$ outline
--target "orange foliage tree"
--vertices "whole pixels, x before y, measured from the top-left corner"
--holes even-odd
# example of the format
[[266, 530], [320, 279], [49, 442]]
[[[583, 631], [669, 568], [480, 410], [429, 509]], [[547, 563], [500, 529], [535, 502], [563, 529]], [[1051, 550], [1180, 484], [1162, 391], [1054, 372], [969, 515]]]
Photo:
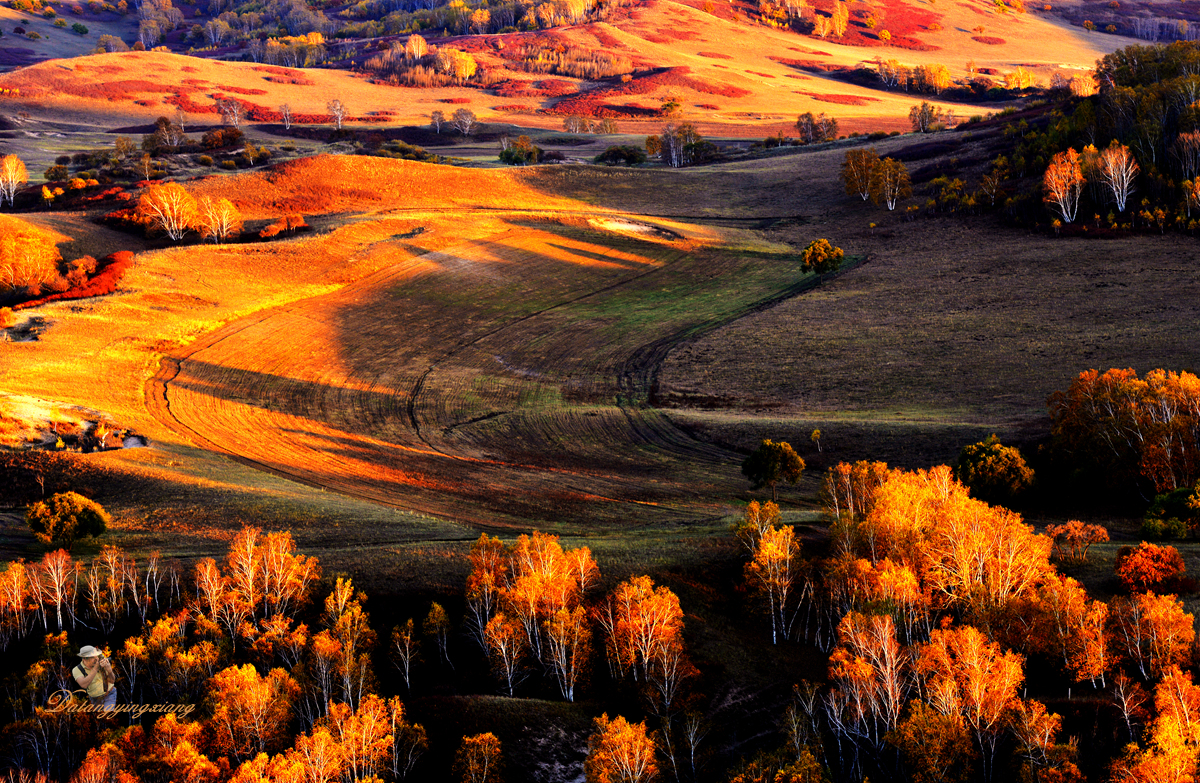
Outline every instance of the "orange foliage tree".
[[198, 211], [196, 199], [179, 183], [148, 185], [140, 197], [136, 211], [139, 217], [149, 220], [153, 228], [164, 233], [173, 241], [178, 241], [196, 224]]
[[683, 615], [677, 595], [664, 586], [655, 587], [650, 576], [632, 577], [618, 585], [598, 611], [599, 622], [606, 634], [606, 652], [611, 672], [620, 678], [630, 674], [634, 681], [645, 683], [657, 692], [656, 707], [668, 713], [680, 683], [693, 672], [683, 656]]
[[647, 733], [645, 723], [632, 724], [620, 715], [610, 720], [606, 713], [594, 721], [595, 731], [588, 740], [588, 753], [584, 766], [587, 783], [649, 783], [658, 777], [658, 769], [655, 757], [655, 741], [652, 734]]
[[1070, 223], [1074, 221], [1077, 212], [1079, 200], [1085, 180], [1082, 171], [1079, 153], [1072, 148], [1054, 155], [1043, 177], [1044, 202], [1053, 205], [1061, 216], [1064, 223]]
[[266, 677], [260, 676], [251, 664], [226, 668], [216, 673], [210, 680], [212, 713], [211, 726], [213, 747], [220, 753], [243, 761], [257, 754], [276, 751], [286, 740], [285, 732], [292, 715], [292, 705], [299, 693], [299, 687], [288, 673], [278, 668], [271, 670]]
[[1002, 652], [998, 644], [991, 642], [976, 628], [965, 626], [960, 628], [934, 630], [928, 644], [920, 645], [915, 657], [915, 667], [922, 689], [933, 707], [944, 714], [959, 713], [974, 736], [982, 755], [984, 778], [991, 780], [998, 745], [1005, 732], [1008, 712], [1018, 701], [1017, 692], [1024, 679], [1022, 656], [1012, 652]]
[[1189, 372], [1174, 373], [1159, 369], [1150, 371], [1140, 380], [1133, 369], [1111, 369], [1103, 373], [1093, 370], [1083, 371], [1067, 390], [1054, 393], [1050, 398], [1052, 432], [1057, 444], [1081, 463], [1099, 468], [1110, 481], [1142, 480], [1153, 486], [1155, 492], [1166, 492], [1190, 485], [1200, 476], [1200, 378]]
[[1135, 547], [1122, 547], [1118, 553], [1115, 564], [1115, 574], [1128, 592], [1143, 592], [1160, 589], [1185, 575], [1186, 568], [1182, 557], [1177, 549], [1171, 546], [1163, 546], [1142, 542]]
[[465, 737], [456, 755], [454, 765], [458, 778], [464, 783], [488, 783], [499, 779], [501, 762], [501, 742], [491, 732]]
[[[468, 626], [493, 659], [493, 666], [511, 694], [521, 672], [522, 658], [527, 654], [551, 670], [564, 697], [572, 701], [588, 657], [591, 633], [586, 612], [580, 609], [583, 599], [599, 578], [599, 571], [588, 547], [564, 551], [557, 536], [535, 533], [520, 536], [510, 548], [483, 533], [473, 546], [469, 556], [473, 567], [467, 582]], [[514, 624], [524, 633], [520, 644], [512, 635]], [[495, 622], [503, 614], [504, 621]]]
[[1173, 595], [1158, 596], [1153, 593], [1141, 593], [1127, 598], [1117, 597], [1110, 605], [1110, 631], [1114, 648], [1120, 651], [1125, 659], [1135, 666], [1143, 678], [1159, 677], [1170, 665], [1179, 665], [1187, 662], [1195, 636], [1193, 614], [1183, 612], [1183, 604]]
[[1076, 562], [1086, 562], [1088, 550], [1092, 544], [1109, 541], [1109, 535], [1107, 529], [1100, 525], [1086, 524], [1078, 520], [1070, 520], [1062, 525], [1049, 525], [1046, 529], [1047, 535], [1051, 537], [1053, 544], [1053, 555], [1060, 560], [1068, 560]]

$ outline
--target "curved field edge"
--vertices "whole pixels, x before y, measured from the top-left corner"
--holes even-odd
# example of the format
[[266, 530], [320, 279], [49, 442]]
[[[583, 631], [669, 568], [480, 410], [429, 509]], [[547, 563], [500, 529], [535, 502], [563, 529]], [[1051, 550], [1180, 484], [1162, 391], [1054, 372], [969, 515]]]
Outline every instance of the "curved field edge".
[[700, 523], [723, 514], [724, 502], [742, 488], [734, 454], [696, 440], [648, 405], [658, 364], [672, 347], [805, 290], [815, 282], [783, 246], [743, 251], [666, 232], [613, 229], [611, 215], [587, 222], [577, 213], [556, 222], [551, 213], [534, 222], [523, 215], [489, 215], [490, 234], [418, 256], [407, 239], [393, 248], [404, 260], [344, 289], [237, 320], [166, 360], [147, 388], [147, 401], [158, 418], [202, 444], [279, 475], [377, 502], [487, 527], [624, 527], [664, 521]]

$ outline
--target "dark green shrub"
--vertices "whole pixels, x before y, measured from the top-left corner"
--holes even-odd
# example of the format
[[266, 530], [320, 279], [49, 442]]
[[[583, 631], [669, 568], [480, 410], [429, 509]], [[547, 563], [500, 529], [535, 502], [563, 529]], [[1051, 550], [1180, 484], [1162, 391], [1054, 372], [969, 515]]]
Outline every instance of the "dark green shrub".
[[44, 173], [44, 178], [48, 181], [66, 181], [69, 177], [69, 173], [67, 167], [61, 164], [57, 164], [47, 169]]
[[631, 145], [615, 145], [609, 147], [602, 153], [595, 157], [594, 162], [598, 164], [613, 165], [638, 165], [646, 163], [648, 159], [645, 149]]

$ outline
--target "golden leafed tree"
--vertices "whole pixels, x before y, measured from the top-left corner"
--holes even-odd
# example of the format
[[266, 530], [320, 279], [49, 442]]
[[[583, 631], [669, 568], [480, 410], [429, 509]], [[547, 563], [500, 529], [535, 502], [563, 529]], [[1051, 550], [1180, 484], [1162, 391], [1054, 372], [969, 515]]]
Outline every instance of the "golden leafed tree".
[[198, 211], [196, 199], [179, 183], [167, 183], [148, 186], [139, 199], [137, 210], [138, 216], [149, 220], [153, 229], [165, 233], [172, 241], [178, 241], [197, 223]]
[[871, 173], [880, 155], [873, 149], [856, 149], [847, 151], [842, 165], [841, 172], [847, 195], [858, 195], [864, 202], [870, 198], [870, 191]]
[[36, 295], [44, 285], [58, 278], [58, 265], [61, 260], [61, 255], [56, 247], [54, 235], [17, 218], [0, 215], [0, 293], [22, 289]]
[[499, 780], [502, 760], [500, 741], [492, 732], [463, 737], [462, 743], [456, 754], [454, 765], [456, 778], [463, 783], [488, 783]]
[[902, 162], [889, 158], [884, 158], [873, 168], [870, 188], [872, 201], [877, 204], [885, 204], [889, 211], [893, 211], [898, 201], [910, 197], [912, 193], [908, 171]]
[[211, 238], [214, 242], [221, 243], [240, 235], [243, 228], [242, 216], [235, 206], [227, 199], [216, 199], [203, 195], [197, 202], [196, 225], [202, 238]]
[[252, 664], [227, 668], [216, 673], [210, 680], [210, 697], [213, 716], [210, 723], [214, 750], [242, 761], [258, 754], [278, 750], [287, 738], [286, 730], [293, 714], [292, 705], [299, 693], [299, 687], [289, 674], [281, 668], [272, 669], [265, 678], [258, 673]]
[[588, 740], [588, 753], [584, 766], [587, 783], [648, 783], [657, 779], [658, 771], [655, 755], [655, 741], [653, 735], [647, 732], [645, 723], [632, 724], [619, 715], [610, 721], [606, 713], [594, 720], [595, 731]]
[[25, 164], [15, 155], [10, 154], [0, 158], [0, 207], [6, 199], [11, 206], [14, 202], [16, 189], [29, 180]]

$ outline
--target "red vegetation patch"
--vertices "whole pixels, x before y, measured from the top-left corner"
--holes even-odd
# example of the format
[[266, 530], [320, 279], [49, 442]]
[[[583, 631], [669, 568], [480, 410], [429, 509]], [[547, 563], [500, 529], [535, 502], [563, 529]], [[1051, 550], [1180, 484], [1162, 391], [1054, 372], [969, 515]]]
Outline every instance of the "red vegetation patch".
[[514, 80], [506, 80], [493, 88], [496, 95], [503, 97], [561, 97], [577, 93], [578, 89], [573, 83], [560, 79], [544, 79], [537, 82]]
[[640, 35], [645, 40], [653, 43], [662, 44], [669, 44], [672, 40], [665, 36], [651, 33]]
[[454, 98], [442, 98], [439, 102], [450, 104], [466, 104], [471, 102], [469, 98], [456, 97]]
[[697, 107], [700, 108], [710, 110], [719, 110], [721, 107], [717, 105], [704, 103], [705, 104], [697, 104]]
[[227, 91], [232, 93], [246, 95], [266, 95], [267, 91], [255, 88], [250, 88], [236, 87], [224, 85], [220, 85], [219, 89], [223, 91]]
[[700, 56], [715, 59], [722, 59], [726, 60], [733, 59], [731, 56], [726, 54], [713, 52], [702, 52], [704, 51], [696, 53]]
[[747, 73], [758, 76], [766, 78], [776, 78], [776, 76], [769, 74], [762, 73], [753, 71], [746, 71]]
[[98, 272], [85, 283], [62, 292], [12, 306], [14, 310], [21, 310], [56, 301], [82, 299], [109, 294], [116, 290], [118, 283], [125, 273], [133, 264], [134, 254], [128, 251], [119, 251], [108, 256], [100, 263]]
[[493, 106], [492, 109], [496, 111], [510, 113], [534, 113], [536, 110], [529, 106], [521, 104], [504, 104]]
[[[282, 114], [278, 111], [255, 104], [244, 102], [246, 117], [251, 120], [257, 122], [282, 123], [283, 119]], [[292, 124], [329, 124], [333, 122], [332, 116], [327, 114], [293, 114], [291, 120]], [[354, 121], [354, 117], [347, 117], [345, 121]], [[384, 121], [380, 118], [374, 121]]]
[[[853, 46], [872, 47], [888, 46], [919, 51], [934, 50], [940, 48], [920, 41], [916, 35], [927, 33], [930, 25], [941, 20], [943, 16], [900, 0], [883, 0], [875, 5], [875, 15], [880, 21], [876, 29], [871, 30], [861, 21], [853, 20], [847, 29], [845, 36], [836, 41], [840, 44]], [[817, 13], [830, 17], [836, 0], [826, 0], [817, 6]], [[892, 36], [886, 44], [877, 37], [882, 30], [887, 30]]]
[[730, 98], [749, 96], [749, 91], [729, 85], [719, 85], [701, 81], [688, 76], [689, 68], [680, 66], [653, 71], [634, 78], [627, 82], [604, 87], [562, 100], [547, 111], [559, 115], [576, 115], [594, 117], [631, 118], [660, 115], [659, 110], [629, 104], [615, 105], [605, 103], [615, 98], [649, 93], [660, 87], [669, 86], [684, 88], [707, 94]]
[[853, 70], [850, 66], [838, 65], [812, 60], [805, 60], [785, 58], [769, 56], [770, 60], [786, 65], [804, 70], [822, 72], [845, 72]]
[[800, 47], [788, 47], [789, 50], [805, 54], [823, 56], [831, 56], [830, 53], [820, 50], [802, 46]]
[[868, 96], [861, 96], [841, 94], [824, 94], [802, 93], [810, 96], [818, 101], [846, 105], [866, 105], [870, 103], [879, 101], [880, 99]]
[[158, 101], [140, 99], [135, 101], [135, 104], [147, 107], [157, 105]]
[[195, 73], [199, 72], [199, 69], [193, 66], [182, 66], [180, 70], [184, 72], [191, 73]]
[[215, 114], [219, 113], [215, 103], [202, 104], [192, 100], [189, 94], [180, 92], [165, 98], [163, 102], [176, 106], [188, 114], [201, 114], [208, 113]]
[[972, 40], [989, 45], [1002, 45], [1006, 43], [1005, 39], [997, 37], [977, 35], [978, 36], [972, 36]]

